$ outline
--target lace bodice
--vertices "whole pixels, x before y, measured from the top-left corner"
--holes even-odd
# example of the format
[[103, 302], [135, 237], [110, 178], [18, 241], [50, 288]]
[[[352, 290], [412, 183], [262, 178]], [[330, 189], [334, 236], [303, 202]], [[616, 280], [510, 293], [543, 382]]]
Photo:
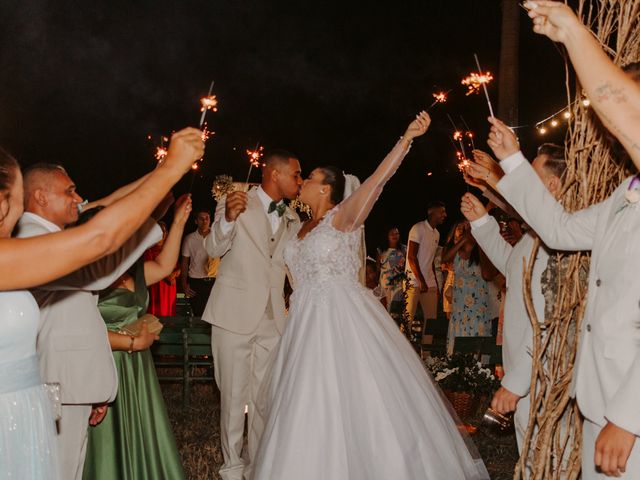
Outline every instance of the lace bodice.
[[284, 255], [285, 261], [293, 277], [294, 289], [297, 289], [312, 285], [318, 285], [340, 280], [357, 283], [360, 266], [360, 249], [361, 235], [359, 229], [351, 232], [343, 232], [336, 229], [332, 226], [332, 220], [339, 207], [336, 207], [328, 212], [323, 220], [301, 240], [296, 237], [285, 247]]

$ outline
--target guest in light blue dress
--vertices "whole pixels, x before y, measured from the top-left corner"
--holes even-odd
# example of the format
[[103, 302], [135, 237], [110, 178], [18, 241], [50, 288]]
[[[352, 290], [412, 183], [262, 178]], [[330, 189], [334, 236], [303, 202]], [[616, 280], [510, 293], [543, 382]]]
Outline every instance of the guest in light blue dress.
[[58, 479], [57, 457], [55, 453], [55, 426], [51, 406], [41, 381], [35, 348], [39, 317], [38, 305], [28, 291], [0, 292], [0, 327], [3, 333], [0, 337], [0, 479], [39, 480]]

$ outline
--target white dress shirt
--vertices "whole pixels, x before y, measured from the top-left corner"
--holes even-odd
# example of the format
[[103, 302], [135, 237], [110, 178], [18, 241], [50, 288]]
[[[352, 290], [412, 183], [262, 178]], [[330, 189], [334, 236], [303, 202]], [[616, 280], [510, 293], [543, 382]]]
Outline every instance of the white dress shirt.
[[[260, 185], [256, 188], [257, 195], [263, 205], [265, 214], [271, 225], [272, 234], [275, 234], [278, 230], [282, 221], [282, 218], [278, 214], [276, 209], [270, 213], [268, 211], [270, 205], [273, 200], [262, 188]], [[227, 234], [232, 228], [234, 222], [228, 222], [224, 214], [223, 214], [220, 220], [220, 226], [223, 234]], [[281, 199], [277, 204], [279, 205], [283, 203]]]

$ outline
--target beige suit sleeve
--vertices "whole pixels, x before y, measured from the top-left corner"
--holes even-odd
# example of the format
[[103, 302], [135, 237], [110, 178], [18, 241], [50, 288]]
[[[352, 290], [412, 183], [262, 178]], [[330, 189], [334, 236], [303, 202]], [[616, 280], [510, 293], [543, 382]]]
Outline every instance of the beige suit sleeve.
[[593, 205], [586, 209], [573, 213], [568, 213], [549, 192], [531, 166], [527, 161], [523, 161], [510, 173], [506, 174], [497, 186], [499, 191], [540, 237], [549, 248], [557, 250], [575, 251], [580, 250], [591, 250], [593, 246], [598, 218], [601, 213], [607, 211], [611, 197], [603, 202]]
[[225, 212], [226, 197], [222, 197], [218, 203], [214, 215], [214, 220], [213, 225], [209, 234], [204, 240], [204, 247], [210, 257], [221, 257], [230, 250], [237, 227], [237, 221], [232, 223], [230, 229], [223, 229], [222, 222]]

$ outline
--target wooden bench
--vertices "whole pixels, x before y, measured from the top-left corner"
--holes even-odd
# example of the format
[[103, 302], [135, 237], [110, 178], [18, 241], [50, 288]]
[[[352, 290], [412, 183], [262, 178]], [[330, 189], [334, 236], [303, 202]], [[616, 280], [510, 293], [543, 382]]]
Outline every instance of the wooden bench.
[[[182, 400], [183, 408], [189, 408], [191, 387], [194, 382], [213, 381], [213, 358], [211, 348], [211, 328], [209, 324], [193, 317], [161, 317], [161, 321], [165, 325], [160, 335], [160, 339], [154, 343], [151, 349], [158, 372], [158, 378], [160, 382], [182, 382]], [[204, 369], [204, 375], [196, 373]], [[165, 373], [165, 370], [169, 370], [176, 373]]]

